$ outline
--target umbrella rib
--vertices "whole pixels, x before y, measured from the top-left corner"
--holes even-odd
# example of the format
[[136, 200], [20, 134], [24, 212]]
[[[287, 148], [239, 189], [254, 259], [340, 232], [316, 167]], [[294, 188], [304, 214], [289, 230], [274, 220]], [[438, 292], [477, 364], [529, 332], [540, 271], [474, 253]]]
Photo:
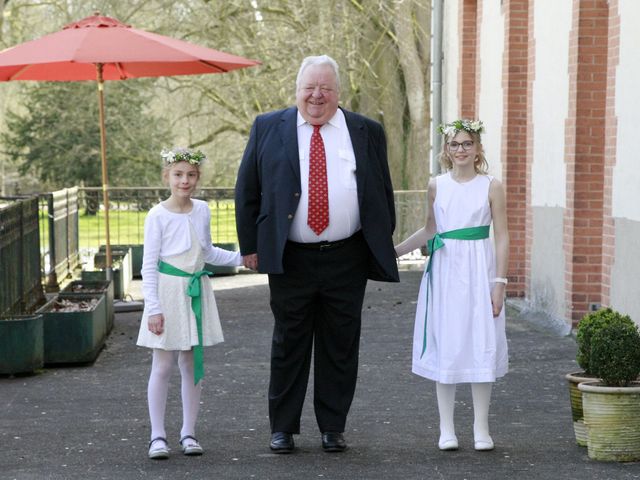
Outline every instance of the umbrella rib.
[[119, 74], [121, 80], [124, 80], [128, 78], [125, 72], [124, 67], [121, 62], [115, 62], [114, 64]]
[[223, 73], [227, 73], [229, 71], [213, 63], [203, 60], [199, 60], [199, 63], [206, 65], [219, 72]]
[[31, 65], [26, 65], [21, 68], [14, 74], [9, 77], [9, 80], [19, 80], [20, 75], [26, 71], [27, 71], [33, 66]]

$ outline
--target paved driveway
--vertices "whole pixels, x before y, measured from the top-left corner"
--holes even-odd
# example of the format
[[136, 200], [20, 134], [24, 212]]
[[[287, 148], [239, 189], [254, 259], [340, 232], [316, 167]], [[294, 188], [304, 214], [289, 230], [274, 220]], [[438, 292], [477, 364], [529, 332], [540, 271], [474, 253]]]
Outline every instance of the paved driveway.
[[438, 423], [434, 384], [410, 373], [411, 340], [416, 295], [421, 273], [405, 270], [400, 284], [370, 282], [365, 300], [359, 382], [345, 435], [351, 449], [343, 454], [322, 453], [310, 393], [303, 413], [302, 434], [296, 437], [297, 454], [275, 456], [268, 450], [269, 428], [266, 397], [269, 369], [269, 348], [272, 324], [264, 275], [240, 275], [214, 279], [226, 342], [205, 351], [206, 373], [198, 435], [206, 451], [202, 457], [188, 458], [181, 455], [177, 443], [180, 425], [179, 376], [176, 369], [167, 410], [167, 429], [173, 451], [168, 461], [151, 461], [146, 458], [149, 429], [146, 401], [146, 385], [150, 364], [149, 351], [134, 346], [141, 312], [120, 313], [104, 350], [92, 366], [46, 369], [34, 376], [0, 379], [0, 479], [304, 479], [640, 479], [640, 464], [608, 464], [589, 461], [586, 450], [575, 445], [564, 373], [576, 370], [574, 339], [553, 334], [510, 311], [508, 326], [511, 372], [495, 385], [490, 421], [496, 448], [493, 452], [474, 452], [472, 438], [472, 403], [468, 384], [458, 387], [456, 422], [461, 449], [456, 452], [441, 452], [437, 449]]

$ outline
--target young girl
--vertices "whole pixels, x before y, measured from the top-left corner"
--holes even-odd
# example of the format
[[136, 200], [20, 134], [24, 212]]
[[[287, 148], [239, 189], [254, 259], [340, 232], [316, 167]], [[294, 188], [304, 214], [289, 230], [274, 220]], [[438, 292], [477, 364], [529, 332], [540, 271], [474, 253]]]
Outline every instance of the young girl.
[[[508, 238], [504, 189], [500, 182], [487, 174], [487, 166], [480, 137], [484, 125], [479, 121], [458, 120], [440, 127], [445, 142], [440, 159], [445, 173], [430, 180], [428, 190], [428, 204], [426, 226], [395, 247], [398, 257], [426, 244], [430, 255], [421, 284], [415, 320], [412, 372], [435, 381], [440, 419], [440, 436], [438, 445], [441, 450], [455, 450], [459, 447], [454, 426], [454, 411], [456, 383], [471, 383], [474, 411], [474, 445], [476, 450], [493, 450], [494, 444], [489, 432], [488, 417], [492, 383], [507, 372], [508, 360], [505, 324], [504, 302], [508, 256]], [[489, 227], [493, 220], [495, 249], [489, 237]]]
[[177, 148], [172, 151], [162, 151], [163, 163], [163, 179], [170, 187], [171, 195], [150, 210], [145, 220], [144, 235], [144, 253], [142, 271], [145, 305], [137, 345], [153, 348], [152, 366], [148, 386], [148, 399], [151, 428], [148, 456], [152, 459], [168, 459], [169, 452], [164, 423], [169, 381], [176, 358], [180, 369], [183, 412], [183, 422], [179, 441], [184, 455], [201, 455], [203, 450], [195, 437], [195, 425], [199, 409], [203, 372], [202, 347], [222, 342], [223, 337], [215, 300], [208, 276], [203, 269], [205, 262], [216, 265], [242, 265], [240, 254], [212, 246], [210, 231], [210, 211], [206, 202], [191, 198], [200, 176], [200, 167], [205, 158], [203, 152]]

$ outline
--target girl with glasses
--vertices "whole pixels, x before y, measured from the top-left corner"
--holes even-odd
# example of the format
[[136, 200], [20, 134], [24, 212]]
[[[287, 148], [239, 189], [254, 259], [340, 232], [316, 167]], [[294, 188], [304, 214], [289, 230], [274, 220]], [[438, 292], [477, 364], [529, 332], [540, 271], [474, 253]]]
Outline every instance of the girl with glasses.
[[[401, 256], [426, 244], [430, 255], [420, 287], [414, 331], [412, 372], [418, 375], [435, 381], [440, 422], [440, 435], [438, 445], [441, 450], [457, 450], [459, 446], [454, 424], [454, 409], [457, 383], [471, 383], [474, 411], [474, 448], [478, 451], [492, 450], [495, 446], [489, 431], [488, 416], [493, 382], [507, 373], [508, 365], [504, 304], [508, 258], [508, 236], [505, 194], [501, 182], [487, 173], [488, 167], [481, 141], [483, 126], [481, 121], [457, 120], [439, 127], [445, 142], [440, 158], [444, 173], [430, 180], [428, 188], [428, 206], [425, 226], [396, 247], [396, 256]], [[493, 223], [493, 241], [488, 235]]]

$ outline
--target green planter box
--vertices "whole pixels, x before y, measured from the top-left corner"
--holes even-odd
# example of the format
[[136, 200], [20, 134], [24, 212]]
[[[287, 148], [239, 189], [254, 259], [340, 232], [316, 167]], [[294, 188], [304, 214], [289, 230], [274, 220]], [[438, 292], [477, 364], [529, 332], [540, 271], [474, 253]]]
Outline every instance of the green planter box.
[[[132, 271], [131, 254], [129, 249], [118, 251], [112, 250], [112, 266], [114, 286], [114, 297], [118, 299], [124, 299], [129, 289], [130, 283], [132, 280]], [[106, 268], [106, 252], [97, 252], [94, 257], [94, 266], [97, 270]], [[106, 275], [101, 278], [92, 278], [95, 279], [106, 280]], [[86, 280], [90, 279], [83, 276], [82, 279]]]
[[[112, 277], [111, 282], [113, 285], [113, 295], [115, 299], [124, 299], [126, 294], [124, 285], [127, 283], [124, 280], [124, 272], [118, 263], [114, 263], [112, 270]], [[81, 273], [81, 282], [103, 282], [107, 281], [107, 274], [106, 270], [83, 270]]]
[[[234, 275], [238, 273], [240, 267], [234, 266], [220, 266], [208, 264], [205, 264], [204, 269], [208, 271], [213, 275]], [[238, 243], [220, 243], [215, 245], [217, 247], [232, 251], [238, 251]]]
[[71, 282], [63, 289], [61, 293], [70, 293], [76, 295], [86, 295], [90, 297], [99, 294], [106, 294], [106, 309], [107, 313], [106, 322], [106, 336], [113, 330], [115, 312], [114, 309], [114, 282], [105, 280], [77, 280]]
[[39, 314], [33, 315], [17, 315], [0, 319], [0, 374], [12, 374], [31, 373], [44, 366], [43, 334], [43, 316]]
[[[43, 314], [44, 348], [44, 365], [57, 364], [72, 364], [93, 362], [97, 357], [104, 344], [106, 333], [106, 294], [91, 297], [84, 295], [79, 296], [69, 293], [62, 293], [45, 304], [38, 312]], [[97, 298], [98, 302], [92, 310], [85, 311], [63, 312], [51, 311], [53, 304], [57, 298], [62, 298], [80, 301], [90, 298]]]
[[[133, 278], [141, 278], [141, 272], [143, 257], [143, 244], [119, 244], [117, 245], [111, 245], [112, 253], [115, 251], [120, 252], [125, 251], [123, 252], [130, 251], [131, 259], [131, 264], [132, 268], [131, 272]], [[103, 253], [107, 250], [105, 245], [101, 245], [99, 248], [99, 252]]]

